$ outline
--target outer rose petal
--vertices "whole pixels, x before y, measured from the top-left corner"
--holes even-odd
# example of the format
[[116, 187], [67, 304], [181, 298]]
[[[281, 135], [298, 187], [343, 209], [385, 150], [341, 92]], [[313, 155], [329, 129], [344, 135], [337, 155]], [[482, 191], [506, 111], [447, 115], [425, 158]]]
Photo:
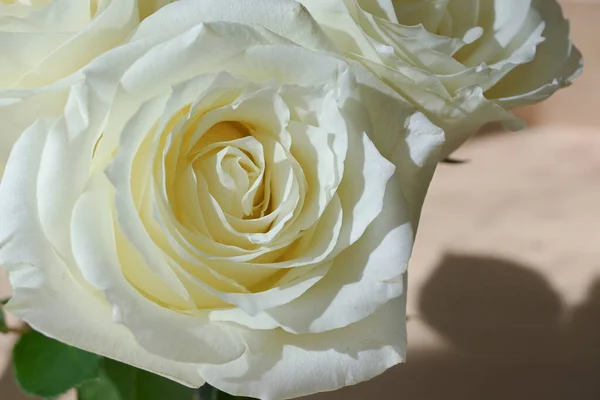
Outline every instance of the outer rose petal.
[[0, 180], [1, 178], [12, 147], [23, 131], [35, 121], [39, 118], [54, 117], [60, 114], [66, 102], [68, 95], [68, 82], [52, 89], [35, 91], [0, 91], [0, 121], [2, 121], [2, 131], [0, 134]]
[[265, 400], [287, 399], [324, 391], [330, 391], [371, 379], [393, 366], [404, 361], [406, 346], [406, 327], [405, 322], [406, 296], [400, 296], [389, 302], [367, 318], [345, 328], [324, 333], [307, 335], [296, 335], [278, 331], [259, 331], [255, 333], [255, 342], [250, 342], [248, 349], [244, 356], [234, 362], [219, 366], [201, 366], [199, 370], [208, 383], [220, 389], [233, 394], [253, 397]]
[[160, 16], [150, 16], [133, 36], [133, 40], [148, 37], [155, 37], [157, 33], [172, 36], [179, 34], [200, 23], [215, 22], [221, 21], [262, 26], [308, 49], [333, 50], [332, 44], [308, 12], [299, 2], [291, 0], [263, 0], [258, 2], [251, 0], [205, 0], [201, 1], [191, 0], [179, 0], [161, 10]]
[[[357, 63], [352, 63], [358, 85], [357, 95], [366, 109], [370, 119], [368, 131], [371, 139], [380, 153], [396, 166], [396, 175], [406, 201], [409, 218], [415, 232], [417, 227], [424, 199], [436, 167], [441, 157], [440, 152], [447, 138], [442, 129], [422, 113], [418, 112], [415, 107], [391, 88], [382, 82], [366, 69]], [[348, 112], [353, 113], [350, 108]]]
[[162, 7], [170, 3], [175, 0], [138, 0], [138, 4], [140, 15], [140, 19], [142, 20], [149, 16], [155, 12]]
[[[3, 261], [3, 265], [10, 273], [13, 296], [6, 309], [24, 319], [37, 330], [49, 336], [76, 346], [162, 375], [191, 386], [203, 385], [203, 380], [192, 366], [168, 360], [145, 351], [126, 328], [113, 322], [110, 309], [99, 292], [82, 283], [50, 246], [40, 227], [37, 217], [36, 194], [37, 171], [49, 127], [45, 121], [39, 121], [25, 132], [15, 147], [8, 165], [8, 175], [0, 182], [0, 206], [3, 211], [2, 223], [0, 227], [0, 257]], [[44, 264], [44, 270], [38, 267]]]
[[85, 78], [91, 83], [90, 87], [94, 93], [96, 100], [104, 103], [101, 107], [106, 109], [109, 105], [119, 84], [119, 79], [131, 64], [157, 43], [151, 41], [139, 41], [124, 48], [117, 48], [92, 61], [85, 69], [85, 73], [81, 70], [51, 85], [35, 89], [11, 90], [0, 90], [0, 120], [3, 124], [0, 136], [0, 179], [12, 147], [24, 130], [39, 118], [56, 117], [64, 112], [69, 94], [69, 89]]
[[[11, 12], [15, 4], [3, 5], [0, 11], [0, 46], [2, 53], [0, 60], [0, 120], [2, 124], [2, 132], [0, 136], [0, 178], [12, 146], [23, 130], [37, 119], [58, 116], [65, 104], [69, 86], [83, 77], [77, 72], [99, 55], [123, 43], [139, 22], [136, 0], [108, 0], [100, 2], [93, 0], [53, 0], [39, 8], [24, 6], [17, 12]], [[139, 0], [140, 7], [146, 10], [155, 9], [167, 0]]]
[[[22, 23], [34, 26], [24, 31], [3, 30], [0, 23], [0, 42], [6, 51], [0, 62], [0, 88], [31, 88], [50, 84], [75, 72], [87, 64], [100, 54], [122, 43], [131, 33], [139, 21], [135, 0], [112, 0], [90, 20], [90, 0], [59, 0], [32, 12], [32, 22], [25, 18]], [[65, 15], [77, 19], [76, 25], [71, 18], [70, 23], [64, 21]], [[44, 24], [44, 28], [37, 27], [37, 23]], [[80, 11], [75, 15], [74, 10]]]
[[545, 40], [536, 49], [535, 58], [529, 63], [521, 65], [508, 74], [501, 82], [488, 93], [491, 98], [495, 98], [499, 104], [508, 109], [539, 102], [545, 99], [561, 88], [570, 85], [573, 80], [581, 74], [583, 67], [582, 55], [572, 43], [569, 34], [569, 23], [564, 17], [560, 5], [554, 1], [542, 0], [533, 0], [532, 5], [541, 15], [546, 25], [543, 34]]
[[[0, 60], [0, 119], [2, 126], [0, 137], [0, 179], [3, 173], [12, 146], [24, 129], [39, 118], [59, 116], [67, 100], [68, 88], [83, 77], [77, 72], [99, 55], [122, 43], [131, 33], [139, 21], [135, 0], [109, 0], [101, 2], [103, 8], [93, 9], [100, 2], [89, 0], [53, 0], [40, 8], [31, 10], [27, 5], [21, 12], [4, 14], [14, 5], [4, 5], [0, 12], [0, 46], [2, 53]], [[139, 0], [145, 4], [149, 0]]]

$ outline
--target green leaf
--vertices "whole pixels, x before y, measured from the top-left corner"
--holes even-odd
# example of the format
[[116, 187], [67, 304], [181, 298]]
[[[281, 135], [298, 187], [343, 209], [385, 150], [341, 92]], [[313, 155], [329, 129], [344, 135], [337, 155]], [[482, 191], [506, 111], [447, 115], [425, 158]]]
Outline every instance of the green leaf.
[[21, 336], [13, 351], [13, 364], [16, 379], [24, 392], [32, 395], [49, 398], [58, 396], [88, 380], [98, 377], [100, 356], [75, 348], [49, 338], [35, 331], [31, 331]]
[[79, 400], [121, 400], [122, 398], [115, 384], [101, 371], [100, 377], [96, 379], [84, 383], [77, 391]]
[[238, 399], [240, 400], [245, 399], [250, 400], [250, 398], [233, 396], [218, 389], [213, 387], [207, 383], [199, 389], [200, 395], [200, 400], [234, 400]]
[[101, 371], [100, 378], [86, 383], [78, 390], [78, 400], [192, 400], [194, 395], [194, 390], [165, 378], [110, 359], [103, 359], [101, 363]]

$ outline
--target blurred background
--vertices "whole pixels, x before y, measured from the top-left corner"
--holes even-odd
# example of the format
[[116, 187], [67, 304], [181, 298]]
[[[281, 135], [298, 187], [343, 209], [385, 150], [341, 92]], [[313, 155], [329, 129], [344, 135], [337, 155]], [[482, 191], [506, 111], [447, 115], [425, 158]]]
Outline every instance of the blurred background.
[[[311, 396], [304, 400], [361, 400], [365, 399], [438, 400], [600, 400], [600, 95], [600, 23], [600, 0], [562, 0], [565, 12], [571, 22], [573, 40], [584, 54], [586, 65], [584, 74], [569, 88], [560, 92], [542, 104], [518, 110], [519, 115], [528, 121], [530, 128], [518, 133], [490, 131], [480, 135], [454, 154], [453, 158], [465, 162], [440, 165], [425, 205], [409, 276], [408, 363], [393, 368], [377, 379], [336, 392]], [[13, 383], [9, 358], [14, 337], [0, 334], [0, 400], [26, 400]], [[0, 272], [0, 298], [9, 294], [5, 276]]]

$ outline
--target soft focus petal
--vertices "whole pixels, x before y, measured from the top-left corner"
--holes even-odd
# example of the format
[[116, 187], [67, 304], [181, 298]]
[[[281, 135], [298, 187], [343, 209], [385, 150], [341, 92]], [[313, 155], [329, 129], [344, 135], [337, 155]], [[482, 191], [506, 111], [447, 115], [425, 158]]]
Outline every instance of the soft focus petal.
[[[106, 7], [90, 19], [89, 1], [77, 1], [77, 3], [87, 5], [88, 15], [71, 16], [79, 19], [79, 23], [69, 29], [69, 25], [60, 22], [66, 12], [70, 16], [77, 7], [73, 7], [73, 1], [61, 0], [38, 11], [47, 13], [43, 14], [44, 24], [51, 24], [57, 27], [56, 32], [43, 30], [39, 32], [3, 32], [0, 26], [0, 36], [1, 42], [7, 53], [3, 55], [0, 67], [3, 77], [0, 81], [0, 87], [32, 88], [50, 84], [79, 70], [99, 55], [122, 43], [131, 33], [139, 21], [134, 0], [120, 0], [110, 1]], [[69, 11], [64, 12], [55, 8], [59, 6]], [[42, 18], [34, 12], [33, 18]], [[51, 11], [46, 11], [47, 7], [52, 7]], [[32, 24], [37, 24], [33, 19]]]

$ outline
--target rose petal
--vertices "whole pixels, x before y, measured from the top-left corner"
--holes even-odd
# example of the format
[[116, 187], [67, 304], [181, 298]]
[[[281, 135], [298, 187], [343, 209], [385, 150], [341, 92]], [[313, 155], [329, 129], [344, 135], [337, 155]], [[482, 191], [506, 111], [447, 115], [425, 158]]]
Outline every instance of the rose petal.
[[134, 40], [146, 37], [156, 37], [157, 33], [173, 37], [200, 23], [207, 23], [221, 21], [262, 26], [279, 35], [295, 42], [303, 47], [321, 50], [333, 50], [329, 40], [304, 7], [296, 1], [288, 0], [263, 0], [259, 2], [251, 0], [238, 0], [234, 3], [226, 4], [221, 0], [205, 0], [201, 1], [189, 0], [179, 0], [163, 8], [159, 17], [154, 15], [144, 20], [133, 37]]
[[169, 309], [150, 301], [128, 283], [122, 275], [119, 257], [115, 245], [114, 222], [109, 213], [111, 209], [110, 184], [102, 176], [98, 176], [89, 191], [81, 196], [74, 210], [71, 228], [73, 232], [73, 252], [78, 267], [89, 282], [104, 292], [112, 307], [114, 322], [121, 323], [131, 330], [139, 344], [152, 353], [170, 360], [176, 360], [180, 362], [213, 363], [221, 363], [233, 360], [240, 356], [244, 350], [242, 331], [232, 326], [209, 322], [205, 313], [198, 312], [192, 315], [188, 315]]
[[16, 145], [7, 166], [7, 174], [0, 184], [0, 262], [10, 273], [13, 296], [7, 308], [12, 313], [25, 320], [35, 329], [47, 335], [77, 347], [109, 357], [170, 378], [191, 386], [197, 386], [203, 384], [203, 379], [192, 366], [168, 360], [150, 353], [142, 348], [127, 329], [112, 322], [110, 309], [100, 295], [84, 282], [78, 281], [52, 247], [43, 234], [37, 218], [36, 193], [37, 170], [39, 166], [49, 124], [41, 120], [26, 131]]
[[568, 86], [572, 80], [581, 74], [583, 66], [581, 54], [577, 48], [571, 43], [569, 35], [569, 22], [564, 18], [559, 4], [554, 1], [544, 1], [534, 0], [533, 5], [545, 23], [545, 27], [542, 34], [545, 39], [536, 49], [535, 57], [532, 62], [520, 66], [506, 76], [501, 84], [493, 88], [486, 95], [497, 100], [504, 108], [512, 108], [544, 100], [562, 87]]
[[334, 390], [368, 380], [382, 373], [387, 369], [404, 361], [406, 348], [405, 308], [407, 303], [405, 297], [398, 297], [381, 308], [368, 318], [342, 329], [320, 334], [296, 335], [280, 331], [259, 331], [255, 333], [247, 351], [242, 357], [234, 362], [219, 366], [204, 365], [199, 367], [201, 374], [211, 385], [234, 395], [249, 396], [266, 400], [295, 398], [317, 392]]

